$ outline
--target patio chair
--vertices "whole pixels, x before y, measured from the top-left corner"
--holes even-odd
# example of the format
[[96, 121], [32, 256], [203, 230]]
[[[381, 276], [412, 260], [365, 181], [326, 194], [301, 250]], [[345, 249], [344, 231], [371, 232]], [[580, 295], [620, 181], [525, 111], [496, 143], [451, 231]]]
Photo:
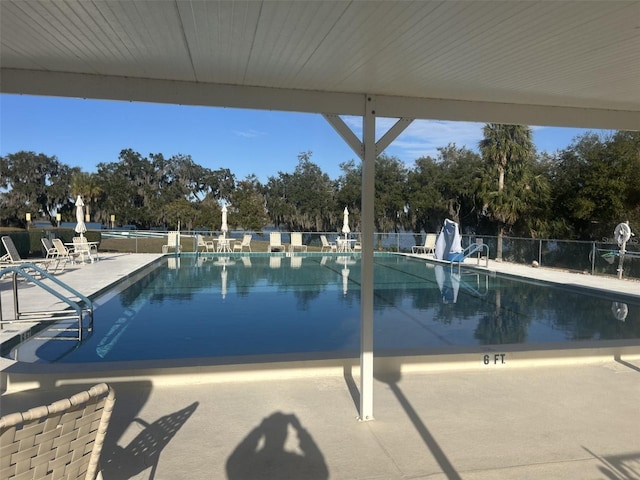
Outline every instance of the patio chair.
[[251, 252], [251, 245], [252, 235], [250, 234], [244, 234], [242, 240], [243, 241], [236, 241], [234, 244], [233, 249], [234, 253], [236, 251], [242, 252], [246, 246], [247, 249], [248, 247], [248, 251]]
[[79, 254], [75, 252], [74, 248], [68, 248], [64, 244], [61, 239], [57, 238], [53, 238], [52, 242], [57, 251], [57, 258], [63, 258], [74, 263]]
[[101, 383], [87, 390], [45, 406], [36, 407], [25, 412], [8, 414], [0, 418], [0, 477], [4, 479], [19, 478], [54, 478], [94, 480], [98, 474], [100, 457], [115, 400], [115, 393], [107, 384]]
[[322, 243], [321, 252], [336, 252], [337, 250], [337, 246], [335, 242], [329, 242], [327, 239], [326, 235], [321, 235], [321, 241]]
[[417, 245], [412, 247], [412, 253], [420, 253], [421, 250], [425, 254], [429, 254], [429, 253], [433, 254], [435, 252], [435, 248], [437, 237], [437, 235], [432, 233], [427, 233], [425, 239], [424, 245]]
[[162, 253], [168, 253], [169, 249], [173, 249], [174, 253], [180, 253], [182, 249], [180, 242], [180, 231], [170, 231], [168, 233], [167, 244], [162, 246]]
[[202, 252], [206, 251], [207, 252], [215, 252], [215, 245], [213, 241], [211, 240], [205, 240], [205, 239], [202, 235], [198, 234], [196, 235], [197, 241], [197, 251], [200, 251], [200, 248], [203, 248]]
[[56, 258], [42, 259], [22, 259], [10, 236], [2, 236], [1, 241], [7, 253], [0, 258], [0, 267], [4, 265], [14, 266], [29, 263], [33, 264], [43, 269], [53, 273], [59, 268], [60, 260]]
[[87, 238], [83, 236], [80, 237], [73, 237], [74, 251], [84, 258], [84, 255], [87, 255], [89, 259], [92, 263], [99, 260], [98, 253], [97, 242], [88, 242]]
[[301, 250], [299, 251], [307, 252], [307, 245], [303, 244], [302, 235], [302, 233], [298, 232], [292, 232], [291, 235], [290, 252], [294, 252], [297, 249]]
[[362, 244], [361, 237], [359, 234], [358, 237], [356, 241], [354, 242], [353, 249], [354, 252], [359, 251], [361, 252], [362, 250]]
[[268, 248], [268, 252], [284, 252], [285, 248], [281, 240], [281, 232], [270, 232], [270, 242]]

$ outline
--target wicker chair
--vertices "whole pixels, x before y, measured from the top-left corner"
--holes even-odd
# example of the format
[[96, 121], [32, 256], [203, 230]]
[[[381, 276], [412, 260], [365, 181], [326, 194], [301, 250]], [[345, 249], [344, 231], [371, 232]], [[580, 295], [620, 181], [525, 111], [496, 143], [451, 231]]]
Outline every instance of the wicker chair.
[[56, 478], [94, 480], [98, 473], [100, 456], [110, 418], [115, 401], [114, 391], [106, 384], [102, 383], [69, 398], [57, 401], [47, 406], [36, 407], [25, 412], [9, 414], [0, 418], [0, 479], [52, 479]]

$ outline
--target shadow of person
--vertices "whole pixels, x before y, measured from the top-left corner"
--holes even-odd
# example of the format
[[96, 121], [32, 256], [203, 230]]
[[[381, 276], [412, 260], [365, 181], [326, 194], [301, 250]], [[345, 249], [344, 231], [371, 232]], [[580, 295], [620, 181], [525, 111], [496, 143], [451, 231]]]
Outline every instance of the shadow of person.
[[102, 462], [102, 473], [105, 480], [111, 479], [118, 480], [128, 479], [142, 472], [151, 466], [151, 471], [148, 478], [152, 480], [155, 475], [161, 452], [198, 407], [199, 403], [195, 402], [183, 409], [162, 417], [150, 424], [139, 418], [134, 418], [133, 422], [143, 425], [144, 429], [124, 448], [117, 445], [112, 445], [110, 451], [103, 451]]
[[[326, 480], [329, 476], [328, 470], [322, 454], [309, 433], [303, 428], [295, 415], [286, 415], [280, 412], [276, 412], [263, 420], [260, 425], [253, 429], [234, 450], [228, 459], [226, 465], [228, 480], [271, 479], [277, 479], [281, 480], [294, 479]], [[298, 447], [295, 451], [287, 450], [286, 446], [291, 444], [293, 439], [288, 439], [290, 428], [294, 430], [297, 437]]]

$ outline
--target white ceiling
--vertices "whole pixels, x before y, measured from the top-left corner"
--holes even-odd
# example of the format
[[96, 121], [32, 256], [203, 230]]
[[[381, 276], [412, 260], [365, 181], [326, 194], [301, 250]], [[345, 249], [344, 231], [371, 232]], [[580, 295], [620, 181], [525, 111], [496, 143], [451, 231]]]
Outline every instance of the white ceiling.
[[0, 0], [1, 92], [35, 94], [363, 115], [365, 94], [374, 97], [377, 116], [462, 120], [640, 130], [640, 1], [320, 1], [108, 0]]

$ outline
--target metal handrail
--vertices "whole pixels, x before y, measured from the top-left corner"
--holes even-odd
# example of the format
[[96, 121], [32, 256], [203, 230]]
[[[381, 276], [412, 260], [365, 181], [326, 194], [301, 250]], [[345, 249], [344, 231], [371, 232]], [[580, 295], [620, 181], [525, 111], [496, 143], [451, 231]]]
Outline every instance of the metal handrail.
[[[78, 319], [78, 339], [82, 340], [82, 321], [85, 312], [89, 315], [89, 331], [93, 326], [93, 305], [91, 300], [73, 288], [58, 279], [45, 270], [31, 263], [22, 263], [22, 264], [5, 267], [0, 270], [0, 278], [7, 274], [12, 274], [13, 297], [14, 303], [14, 320], [3, 320], [2, 313], [1, 294], [0, 298], [0, 331], [5, 323], [23, 322], [56, 321], [63, 319]], [[20, 312], [18, 290], [18, 277], [23, 278], [46, 291], [64, 303], [66, 303], [75, 314], [70, 313], [68, 309], [60, 311], [40, 311]], [[43, 278], [55, 284], [65, 291], [67, 295], [53, 288], [42, 281]], [[38, 278], [28, 271], [34, 271], [40, 278]], [[79, 301], [75, 301], [70, 297], [76, 297]]]
[[451, 261], [451, 268], [453, 271], [453, 265], [456, 264], [458, 265], [458, 272], [460, 272], [460, 266], [465, 259], [477, 253], [479, 254], [477, 260], [477, 264], [480, 265], [480, 258], [484, 250], [486, 250], [485, 261], [485, 267], [488, 267], [489, 257], [489, 247], [484, 243], [472, 243], [461, 252], [462, 257], [457, 260]]

